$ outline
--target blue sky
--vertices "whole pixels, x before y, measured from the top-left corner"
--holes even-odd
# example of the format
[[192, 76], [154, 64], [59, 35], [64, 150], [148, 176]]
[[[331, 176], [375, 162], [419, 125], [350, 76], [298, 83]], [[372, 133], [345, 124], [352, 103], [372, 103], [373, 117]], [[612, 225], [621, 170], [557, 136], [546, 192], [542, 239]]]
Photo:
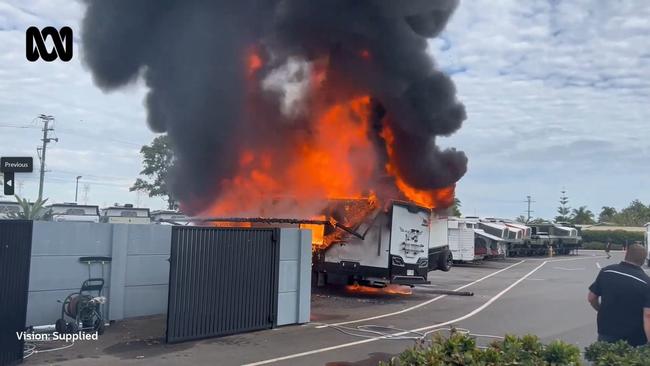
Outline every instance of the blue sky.
[[[602, 205], [623, 207], [636, 198], [650, 204], [650, 21], [650, 2], [643, 0], [616, 1], [592, 0], [552, 1], [511, 1], [467, 0], [462, 2], [441, 37], [430, 41], [430, 50], [440, 67], [451, 75], [456, 84], [459, 97], [467, 106], [468, 119], [458, 133], [438, 141], [444, 146], [453, 146], [465, 151], [470, 158], [468, 174], [459, 182], [457, 191], [465, 213], [489, 216], [514, 217], [525, 212], [525, 196], [533, 195], [535, 216], [553, 217], [561, 189], [566, 188], [572, 206], [586, 205], [597, 213]], [[161, 209], [165, 202], [127, 191], [140, 169], [139, 147], [154, 138], [145, 123], [146, 113], [142, 102], [146, 91], [140, 83], [108, 95], [97, 89], [82, 64], [83, 49], [75, 42], [75, 56], [70, 63], [26, 62], [24, 50], [24, 31], [28, 26], [69, 25], [79, 34], [83, 5], [70, 0], [0, 1], [0, 155], [34, 155], [41, 136], [35, 117], [42, 112], [56, 117], [56, 134], [61, 140], [48, 146], [46, 195], [56, 202], [74, 200], [75, 177], [82, 174], [80, 198], [101, 206], [129, 202]], [[38, 186], [38, 175], [34, 174], [18, 176], [23, 196], [35, 198]]]

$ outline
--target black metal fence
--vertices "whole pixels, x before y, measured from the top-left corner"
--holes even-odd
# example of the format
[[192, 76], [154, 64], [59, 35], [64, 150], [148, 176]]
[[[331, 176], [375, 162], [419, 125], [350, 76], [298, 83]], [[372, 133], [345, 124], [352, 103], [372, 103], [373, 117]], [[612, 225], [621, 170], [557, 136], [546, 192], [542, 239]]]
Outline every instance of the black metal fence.
[[32, 221], [14, 220], [0, 220], [0, 366], [16, 364], [23, 359], [24, 340], [18, 338], [16, 334], [23, 331], [25, 327], [28, 293], [32, 238]]
[[272, 328], [276, 323], [277, 317], [279, 255], [279, 240], [280, 230], [276, 228], [229, 228], [173, 227], [172, 234], [166, 341], [172, 343], [196, 339], [219, 336], [255, 330]]

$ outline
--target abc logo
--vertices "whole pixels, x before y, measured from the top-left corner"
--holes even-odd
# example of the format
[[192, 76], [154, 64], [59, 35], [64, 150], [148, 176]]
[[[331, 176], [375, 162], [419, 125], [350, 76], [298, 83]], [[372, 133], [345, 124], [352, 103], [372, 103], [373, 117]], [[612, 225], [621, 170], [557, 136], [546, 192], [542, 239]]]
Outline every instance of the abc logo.
[[[47, 62], [55, 61], [58, 58], [63, 61], [67, 62], [71, 60], [73, 55], [73, 33], [70, 27], [63, 27], [58, 31], [53, 27], [49, 26], [40, 30], [36, 27], [32, 26], [27, 29], [26, 34], [26, 57], [28, 61], [35, 62], [40, 58]], [[48, 37], [51, 37], [54, 47], [51, 52], [48, 50], [45, 42]]]

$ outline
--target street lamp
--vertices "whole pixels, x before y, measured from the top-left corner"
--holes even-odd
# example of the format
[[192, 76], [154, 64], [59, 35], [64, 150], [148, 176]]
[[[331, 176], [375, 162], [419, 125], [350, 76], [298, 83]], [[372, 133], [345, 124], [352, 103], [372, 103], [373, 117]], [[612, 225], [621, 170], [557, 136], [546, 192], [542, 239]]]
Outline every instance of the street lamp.
[[78, 187], [79, 179], [83, 177], [82, 176], [78, 176], [76, 177], [76, 181], [75, 198], [75, 203], [77, 203], [78, 195]]

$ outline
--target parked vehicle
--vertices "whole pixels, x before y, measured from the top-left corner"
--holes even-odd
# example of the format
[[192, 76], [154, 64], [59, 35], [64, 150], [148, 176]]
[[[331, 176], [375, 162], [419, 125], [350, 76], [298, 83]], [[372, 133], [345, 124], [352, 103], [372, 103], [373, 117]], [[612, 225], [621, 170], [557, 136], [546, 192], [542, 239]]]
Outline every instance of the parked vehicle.
[[186, 223], [188, 219], [188, 216], [180, 212], [168, 210], [155, 210], [150, 213], [151, 222], [154, 223], [168, 224], [172, 224], [178, 221], [184, 223]]
[[579, 231], [577, 228], [569, 226], [571, 224], [561, 223], [545, 223], [543, 224], [529, 224], [532, 230], [531, 239], [531, 246], [539, 248], [543, 251], [548, 252], [548, 248], [552, 247], [554, 252], [558, 254], [568, 254], [572, 251], [580, 248], [582, 241]]
[[51, 213], [51, 220], [57, 222], [71, 221], [78, 222], [89, 222], [98, 223], [100, 218], [99, 211], [99, 207], [94, 205], [79, 205], [75, 203], [63, 203], [59, 204], [53, 204], [46, 207]]
[[122, 206], [117, 205], [105, 208], [101, 210], [101, 214], [100, 221], [104, 223], [139, 224], [147, 224], [151, 223], [150, 212], [149, 208], [136, 208], [130, 204], [126, 204]]
[[[409, 285], [427, 283], [427, 275], [429, 271], [438, 269], [449, 272], [452, 264], [452, 255], [449, 249], [447, 234], [447, 219], [439, 217], [429, 209], [407, 202], [393, 201], [387, 207], [371, 210], [348, 231], [328, 226], [324, 233], [325, 241], [334, 240], [314, 253], [314, 267], [319, 283], [355, 283], [381, 287], [390, 284], [400, 284]], [[334, 211], [343, 212], [356, 211], [351, 208], [356, 203], [341, 201]]]
[[20, 205], [15, 201], [0, 201], [0, 219], [11, 219], [11, 214], [17, 214], [23, 211]]
[[479, 221], [479, 229], [483, 230], [484, 233], [478, 233], [478, 238], [485, 242], [486, 247], [485, 252], [485, 258], [502, 258], [508, 256], [509, 243], [516, 243], [521, 240], [517, 238], [519, 230], [507, 225], [503, 222], [491, 218], [489, 219], [484, 219]]

